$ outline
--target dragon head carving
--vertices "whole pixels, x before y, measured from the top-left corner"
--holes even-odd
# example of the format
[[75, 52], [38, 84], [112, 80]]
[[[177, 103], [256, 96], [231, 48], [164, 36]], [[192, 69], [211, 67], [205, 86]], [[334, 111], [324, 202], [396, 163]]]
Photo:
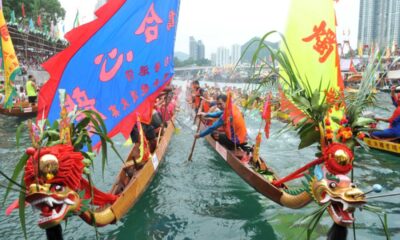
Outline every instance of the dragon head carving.
[[311, 196], [319, 205], [323, 205], [329, 202], [328, 211], [335, 223], [342, 226], [350, 226], [354, 221], [353, 212], [359, 207], [366, 203], [363, 192], [345, 175], [336, 175], [329, 173], [325, 168], [321, 169], [318, 165], [314, 170], [314, 175], [309, 184]]
[[82, 200], [77, 192], [80, 190], [82, 177], [84, 166], [82, 162], [84, 158], [81, 153], [73, 151], [73, 147], [69, 145], [55, 145], [57, 146], [41, 148], [40, 151], [33, 148], [28, 148], [26, 152], [30, 155], [25, 170], [25, 176], [24, 180], [28, 190], [26, 197], [26, 201], [41, 211], [40, 217], [38, 223], [41, 228], [49, 228], [58, 224], [68, 216], [79, 212]]
[[117, 196], [103, 193], [94, 188], [94, 197], [90, 195], [91, 190], [88, 182], [83, 176], [85, 166], [84, 161], [84, 157], [81, 152], [75, 152], [71, 145], [60, 145], [53, 146], [40, 148], [41, 149], [28, 148], [26, 152], [30, 156], [25, 168], [25, 175], [24, 180], [27, 187], [26, 201], [34, 207], [41, 211], [40, 217], [38, 223], [40, 227], [46, 229], [59, 224], [63, 220], [72, 215], [84, 215], [88, 210], [88, 205], [92, 202], [89, 198], [93, 198], [94, 205], [100, 206], [114, 202]]

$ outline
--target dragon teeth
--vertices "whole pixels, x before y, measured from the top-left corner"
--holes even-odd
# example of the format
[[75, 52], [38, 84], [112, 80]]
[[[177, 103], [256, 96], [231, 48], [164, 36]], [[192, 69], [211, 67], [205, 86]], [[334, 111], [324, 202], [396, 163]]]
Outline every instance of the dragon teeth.
[[349, 204], [346, 202], [342, 201], [343, 207], [344, 212], [345, 211], [349, 208]]
[[53, 207], [53, 204], [52, 199], [48, 198], [46, 198], [46, 202], [48, 206], [49, 205], [51, 207]]
[[68, 204], [69, 205], [74, 205], [74, 202], [68, 198], [67, 197], [64, 201], [64, 203]]

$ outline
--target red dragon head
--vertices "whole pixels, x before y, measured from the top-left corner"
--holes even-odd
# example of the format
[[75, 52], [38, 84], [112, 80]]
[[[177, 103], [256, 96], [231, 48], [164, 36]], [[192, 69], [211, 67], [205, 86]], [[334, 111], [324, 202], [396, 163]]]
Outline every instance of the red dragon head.
[[48, 228], [59, 224], [69, 213], [74, 214], [79, 213], [81, 202], [78, 192], [82, 190], [81, 183], [84, 166], [82, 161], [84, 158], [80, 152], [74, 152], [73, 146], [67, 145], [58, 145], [51, 147], [45, 147], [38, 150], [29, 147], [26, 152], [30, 156], [25, 168], [25, 176], [24, 180], [28, 190], [26, 199], [32, 206], [41, 210], [41, 216], [38, 223], [41, 228]]
[[[27, 187], [26, 201], [41, 211], [41, 216], [38, 222], [39, 226], [46, 229], [57, 225], [63, 220], [72, 215], [80, 215], [86, 220], [84, 217], [86, 211], [84, 201], [90, 198], [90, 188], [87, 180], [83, 178], [85, 164], [83, 163], [84, 157], [81, 152], [76, 152], [71, 145], [60, 145], [53, 146], [40, 148], [41, 149], [28, 148], [26, 152], [30, 156], [25, 168], [25, 183]], [[114, 202], [117, 196], [103, 193], [94, 188], [93, 204], [100, 206]]]

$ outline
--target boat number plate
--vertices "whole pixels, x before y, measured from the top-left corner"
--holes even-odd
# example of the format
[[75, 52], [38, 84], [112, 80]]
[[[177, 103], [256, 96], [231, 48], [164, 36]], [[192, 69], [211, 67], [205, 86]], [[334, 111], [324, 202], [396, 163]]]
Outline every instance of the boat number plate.
[[158, 164], [159, 166], [159, 161], [156, 154], [155, 153], [152, 157], [152, 162], [155, 170], [156, 168], [157, 170]]
[[225, 161], [227, 160], [227, 151], [222, 145], [217, 142], [216, 143], [216, 151], [222, 156]]
[[32, 112], [32, 108], [31, 107], [29, 108], [25, 108], [22, 110], [26, 113]]

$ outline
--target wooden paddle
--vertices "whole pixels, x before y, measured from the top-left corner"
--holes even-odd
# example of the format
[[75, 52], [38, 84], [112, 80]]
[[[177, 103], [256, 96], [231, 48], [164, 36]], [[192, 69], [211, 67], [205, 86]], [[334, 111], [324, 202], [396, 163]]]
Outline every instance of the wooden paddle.
[[[194, 139], [191, 150], [188, 160], [189, 161], [191, 161], [194, 150], [196, 144], [197, 138], [194, 138]], [[200, 112], [201, 112], [203, 104], [203, 100], [201, 100], [199, 109], [198, 110], [195, 117], [194, 122], [195, 122], [197, 118], [197, 114]], [[199, 132], [201, 123], [201, 119], [199, 117], [198, 127], [197, 125], [196, 135]]]

